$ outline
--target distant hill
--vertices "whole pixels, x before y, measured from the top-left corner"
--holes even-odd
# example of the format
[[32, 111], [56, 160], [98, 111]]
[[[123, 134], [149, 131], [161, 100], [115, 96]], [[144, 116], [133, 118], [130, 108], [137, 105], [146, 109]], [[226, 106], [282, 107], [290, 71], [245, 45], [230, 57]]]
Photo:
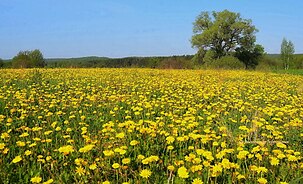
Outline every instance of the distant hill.
[[111, 59], [107, 57], [88, 56], [86, 57], [70, 58], [49, 58], [45, 59], [47, 63], [48, 61], [49, 63], [54, 62], [69, 61], [79, 61], [77, 62], [81, 61], [79, 62], [83, 61], [96, 60], [102, 60]]

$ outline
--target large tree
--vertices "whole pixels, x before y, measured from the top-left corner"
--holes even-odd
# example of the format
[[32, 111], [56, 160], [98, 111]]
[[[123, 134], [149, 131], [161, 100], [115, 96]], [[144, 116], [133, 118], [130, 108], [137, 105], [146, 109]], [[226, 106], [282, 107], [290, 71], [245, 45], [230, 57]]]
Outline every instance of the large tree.
[[284, 37], [281, 44], [281, 59], [283, 63], [284, 67], [285, 70], [289, 69], [290, 61], [293, 60], [293, 56], [295, 51], [294, 45], [291, 41], [287, 41]]
[[40, 50], [36, 49], [32, 51], [29, 54], [30, 59], [33, 66], [36, 67], [44, 67], [45, 65], [45, 61], [43, 55]]
[[207, 53], [202, 51], [212, 50], [215, 54], [215, 58], [219, 58], [226, 55], [229, 55], [234, 52], [237, 48], [241, 48], [241, 50], [251, 50], [255, 46], [254, 44], [256, 40], [255, 34], [258, 30], [252, 24], [251, 20], [241, 18], [239, 13], [232, 12], [225, 10], [221, 12], [202, 12], [196, 19], [193, 30], [194, 34], [192, 37], [191, 42], [193, 47], [197, 48], [199, 53]]
[[44, 67], [45, 65], [45, 61], [42, 54], [39, 50], [35, 49], [37, 50], [29, 51], [20, 51], [12, 60], [12, 66], [15, 68], [25, 68], [40, 67]]
[[14, 58], [13, 56], [12, 63], [13, 68], [27, 68], [31, 67], [31, 64], [29, 55], [29, 51], [20, 51]]
[[246, 69], [255, 69], [258, 64], [261, 57], [264, 56], [264, 48], [260, 45], [258, 44], [249, 49], [245, 49], [241, 47], [236, 49], [235, 57], [239, 58], [238, 59], [244, 63]]

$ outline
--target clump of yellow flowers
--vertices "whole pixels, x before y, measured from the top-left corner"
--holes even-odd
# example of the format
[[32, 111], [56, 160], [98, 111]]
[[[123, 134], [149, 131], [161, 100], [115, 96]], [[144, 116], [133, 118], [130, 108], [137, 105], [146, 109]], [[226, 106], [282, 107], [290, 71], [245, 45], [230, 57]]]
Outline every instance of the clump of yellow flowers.
[[[124, 69], [0, 69], [0, 178], [3, 183], [132, 183], [190, 183], [194, 184], [213, 183], [295, 183], [302, 179], [303, 171], [302, 153], [303, 131], [303, 95], [301, 89], [303, 77], [297, 76], [247, 71], [183, 70]], [[39, 80], [35, 79], [37, 72], [41, 74]]]

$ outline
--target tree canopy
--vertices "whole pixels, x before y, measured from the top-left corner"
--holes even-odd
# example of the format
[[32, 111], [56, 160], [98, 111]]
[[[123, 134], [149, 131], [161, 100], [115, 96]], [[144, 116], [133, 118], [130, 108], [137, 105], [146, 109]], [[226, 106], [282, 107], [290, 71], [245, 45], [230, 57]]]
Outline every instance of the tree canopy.
[[283, 38], [281, 45], [281, 59], [283, 63], [284, 67], [285, 70], [289, 69], [290, 61], [293, 60], [293, 56], [295, 51], [294, 45], [290, 40], [288, 41], [287, 42], [286, 38]]
[[12, 60], [12, 66], [15, 68], [25, 68], [40, 67], [44, 67], [45, 65], [45, 61], [41, 52], [37, 49], [36, 50], [30, 51], [20, 51]]
[[203, 12], [195, 19], [193, 30], [194, 34], [192, 37], [191, 42], [193, 47], [198, 49], [198, 52], [201, 56], [201, 53], [206, 53], [206, 51], [211, 50], [214, 54], [215, 59], [217, 59], [227, 55], [231, 55], [238, 51], [250, 53], [256, 49], [260, 49], [255, 44], [256, 38], [255, 33], [258, 31], [249, 19], [245, 19], [241, 18], [240, 14], [225, 10], [221, 12]]
[[248, 49], [244, 49], [241, 47], [236, 49], [235, 57], [236, 57], [241, 61], [244, 63], [246, 69], [255, 69], [258, 64], [258, 62], [260, 59], [264, 54], [264, 48], [260, 45], [258, 44], [253, 47], [254, 48]]

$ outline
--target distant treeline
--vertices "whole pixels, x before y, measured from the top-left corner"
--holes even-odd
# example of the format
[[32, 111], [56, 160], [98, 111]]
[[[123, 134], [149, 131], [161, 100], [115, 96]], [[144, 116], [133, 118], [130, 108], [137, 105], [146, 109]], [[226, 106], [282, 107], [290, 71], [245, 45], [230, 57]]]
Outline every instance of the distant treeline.
[[[132, 68], [142, 68], [177, 69], [186, 69], [205, 68], [206, 66], [200, 63], [195, 62], [194, 55], [183, 55], [179, 56], [170, 56], [148, 57], [132, 57], [118, 58], [96, 57], [67, 58], [45, 59], [45, 68]], [[276, 70], [283, 69], [283, 63], [279, 54], [266, 54], [258, 60], [258, 64], [256, 68], [258, 70]], [[303, 54], [295, 54], [290, 66], [291, 69], [303, 69]], [[5, 68], [14, 68], [12, 60], [5, 60], [0, 63], [0, 67]]]
[[133, 57], [117, 58], [95, 57], [72, 58], [66, 59], [46, 59], [46, 67], [53, 68], [71, 68], [69, 67], [76, 68], [96, 68], [94, 67], [103, 68], [127, 68], [131, 67], [138, 68], [172, 68], [179, 69], [190, 68], [194, 68], [194, 64], [192, 60], [193, 55], [185, 55], [181, 56], [157, 57]]
[[[127, 68], [131, 67], [136, 68], [148, 68], [171, 69], [185, 69], [204, 68], [205, 66], [198, 63], [194, 61], [194, 55], [182, 55], [180, 56], [142, 57], [132, 57], [118, 58], [96, 57], [68, 58], [69, 59], [46, 59], [46, 67], [51, 68]], [[284, 67], [279, 54], [266, 54], [258, 60], [258, 64], [256, 70], [278, 70]], [[303, 54], [295, 54], [293, 59], [290, 65], [290, 68], [295, 69], [303, 69]]]

